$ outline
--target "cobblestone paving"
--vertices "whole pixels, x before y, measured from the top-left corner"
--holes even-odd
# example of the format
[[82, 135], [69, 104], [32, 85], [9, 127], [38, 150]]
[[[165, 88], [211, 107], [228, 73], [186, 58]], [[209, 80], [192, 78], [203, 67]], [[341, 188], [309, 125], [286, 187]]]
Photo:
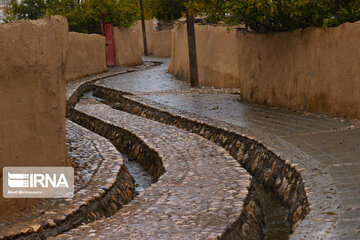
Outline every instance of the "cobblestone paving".
[[[189, 87], [189, 84], [186, 83], [177, 79], [167, 72], [170, 60], [167, 58], [156, 58], [149, 56], [151, 57], [144, 57], [144, 63], [158, 62], [162, 62], [162, 64], [156, 68], [152, 68], [146, 71], [146, 78], [143, 71], [134, 71], [130, 73], [122, 75], [118, 75], [110, 77], [104, 77], [100, 80], [95, 83], [100, 86], [104, 86], [109, 88], [122, 91], [130, 94], [143, 95], [150, 95], [154, 92], [169, 93], [179, 92], [177, 93], [192, 92], [199, 92], [198, 89], [194, 90], [195, 89]], [[224, 89], [212, 87], [203, 86], [200, 88], [202, 93], [235, 93], [239, 92], [239, 89]], [[79, 81], [80, 85], [83, 80]]]
[[98, 119], [108, 124], [123, 128], [141, 138], [151, 149], [155, 149], [162, 158], [165, 172], [158, 180], [136, 198], [128, 205], [118, 211], [114, 216], [80, 227], [57, 237], [61, 239], [83, 238], [96, 239], [201, 239], [211, 237], [219, 237], [238, 219], [244, 206], [244, 201], [247, 195], [251, 177], [224, 149], [192, 133], [116, 110], [90, 99], [77, 103], [76, 110]]
[[[360, 239], [360, 188], [359, 184], [360, 176], [360, 121], [334, 118], [318, 114], [295, 112], [282, 109], [261, 106], [242, 102], [239, 95], [207, 91], [203, 89], [189, 91], [185, 84], [173, 79], [170, 75], [165, 73], [168, 61], [164, 61], [164, 65], [149, 71], [142, 71], [130, 76], [125, 75], [102, 80], [96, 84], [137, 95], [131, 98], [149, 105], [160, 106], [164, 110], [208, 121], [219, 122], [241, 128], [243, 132], [248, 133], [273, 148], [277, 152], [294, 163], [298, 163], [307, 168], [303, 174], [307, 176], [313, 187], [312, 200], [312, 211], [304, 222], [299, 227], [296, 237], [305, 239], [311, 231], [318, 232], [310, 236], [319, 239]], [[323, 205], [327, 201], [334, 203], [329, 205]], [[284, 148], [275, 142], [283, 143]], [[322, 189], [318, 186], [327, 186]]]
[[103, 79], [128, 73], [136, 71], [148, 69], [156, 65], [156, 59], [151, 58], [147, 58], [142, 65], [140, 65], [133, 67], [117, 67], [109, 68], [109, 70], [105, 72], [93, 75], [76, 80], [68, 82], [66, 85], [66, 99], [68, 100], [79, 87], [84, 84], [90, 82]]
[[[103, 158], [102, 154], [98, 150], [98, 146], [105, 145], [107, 144], [100, 142], [107, 139], [100, 138], [93, 133], [87, 130], [68, 120], [66, 122], [66, 140], [68, 151], [69, 156], [72, 161], [75, 172], [74, 181], [75, 179], [75, 192], [77, 192], [81, 189], [87, 186], [90, 182], [94, 174], [102, 164]], [[115, 151], [115, 159], [120, 159], [123, 157]]]
[[[94, 200], [103, 196], [105, 192], [115, 185], [119, 174], [123, 166], [124, 161], [121, 155], [108, 140], [83, 128], [73, 122], [66, 120], [66, 133], [68, 152], [73, 164], [75, 171], [75, 196], [71, 199], [44, 199], [17, 215], [6, 221], [0, 223], [0, 240], [3, 237], [12, 239], [20, 237], [22, 234], [26, 236], [36, 232], [40, 234], [46, 229], [53, 228], [52, 232], [68, 230], [61, 225], [76, 225], [76, 222], [66, 223], [68, 217], [73, 216], [72, 221], [86, 222], [93, 217], [86, 216], [93, 214], [98, 217], [109, 211], [100, 212], [102, 211], [91, 210], [91, 205]], [[81, 206], [87, 213], [82, 217], [78, 212]], [[50, 235], [53, 233], [46, 233], [42, 237]], [[98, 208], [100, 209], [101, 204], [97, 204]], [[54, 228], [59, 227], [59, 230]]]
[[[105, 85], [108, 87], [119, 90], [116, 85], [121, 84], [121, 88], [127, 92], [133, 93], [146, 92], [151, 92], [155, 91], [160, 88], [164, 91], [168, 90], [183, 89], [189, 89], [188, 84], [185, 83], [172, 78], [171, 74], [167, 73], [167, 69], [169, 61], [168, 59], [164, 59], [165, 64], [160, 65], [156, 68], [148, 70], [147, 78], [142, 78], [143, 72], [141, 71], [137, 71], [124, 75], [116, 76], [97, 81], [97, 84], [101, 85]], [[157, 73], [161, 72], [161, 74]]]

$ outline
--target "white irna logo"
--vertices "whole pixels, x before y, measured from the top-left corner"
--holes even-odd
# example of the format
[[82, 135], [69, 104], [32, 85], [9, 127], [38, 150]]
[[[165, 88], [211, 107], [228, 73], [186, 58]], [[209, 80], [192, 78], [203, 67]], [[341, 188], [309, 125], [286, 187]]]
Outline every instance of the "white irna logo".
[[46, 188], [50, 186], [52, 187], [61, 188], [59, 187], [69, 188], [69, 185], [66, 178], [64, 174], [60, 174], [58, 177], [57, 174], [15, 174], [8, 172], [8, 186], [12, 188], [32, 188], [41, 187]]
[[2, 176], [4, 177], [4, 181], [2, 181], [3, 197], [6, 198], [66, 198], [73, 197], [74, 193], [74, 167], [4, 167]]

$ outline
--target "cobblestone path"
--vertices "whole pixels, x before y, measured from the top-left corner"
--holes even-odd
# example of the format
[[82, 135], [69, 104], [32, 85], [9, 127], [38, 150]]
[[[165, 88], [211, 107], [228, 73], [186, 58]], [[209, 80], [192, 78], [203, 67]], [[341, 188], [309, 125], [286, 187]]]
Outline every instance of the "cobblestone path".
[[[112, 216], [80, 227], [57, 237], [59, 239], [85, 238], [104, 239], [201, 239], [234, 236], [241, 238], [250, 233], [256, 238], [256, 229], [252, 228], [249, 232], [241, 231], [231, 235], [238, 221], [244, 221], [244, 215], [258, 214], [255, 202], [250, 199], [251, 177], [224, 149], [195, 134], [173, 127], [113, 109], [94, 100], [82, 100], [76, 105], [75, 110], [79, 114], [73, 119], [86, 125], [86, 119], [91, 119], [89, 125], [100, 133], [115, 135], [118, 129], [124, 129], [130, 134], [136, 136], [150, 148], [158, 153], [165, 171], [159, 178], [159, 180], [137, 196], [133, 201]], [[136, 147], [138, 154], [142, 151]], [[249, 226], [254, 226], [248, 222]]]
[[58, 234], [76, 227], [84, 223], [88, 223], [112, 214], [124, 204], [132, 200], [135, 187], [132, 178], [124, 165], [124, 160], [122, 156], [108, 140], [68, 120], [66, 122], [66, 132], [68, 152], [75, 170], [75, 193], [73, 198], [65, 199], [42, 199], [36, 204], [16, 215], [6, 221], [0, 222], [0, 239], [44, 239]]
[[267, 145], [278, 155], [294, 164], [301, 165], [303, 178], [309, 188], [308, 197], [310, 201], [312, 210], [305, 219], [298, 227], [292, 237], [294, 239], [360, 239], [360, 124], [358, 120], [349, 120], [329, 117], [323, 115], [290, 111], [283, 109], [268, 107], [242, 102], [239, 95], [229, 93], [232, 91], [218, 90], [209, 88], [191, 89], [185, 83], [173, 79], [171, 75], [167, 73], [169, 59], [156, 59], [165, 63], [154, 69], [116, 76], [98, 81], [97, 86], [113, 89], [126, 94], [125, 98], [146, 106], [186, 118], [217, 124], [226, 128], [234, 128], [241, 133], [250, 135]]

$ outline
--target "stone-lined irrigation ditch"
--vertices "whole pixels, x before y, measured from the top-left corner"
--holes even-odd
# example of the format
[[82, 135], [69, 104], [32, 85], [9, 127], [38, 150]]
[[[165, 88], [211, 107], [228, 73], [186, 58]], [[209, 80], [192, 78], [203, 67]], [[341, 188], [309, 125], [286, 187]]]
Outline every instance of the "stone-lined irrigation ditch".
[[91, 88], [94, 92], [94, 96], [111, 101], [113, 107], [117, 109], [150, 119], [181, 128], [199, 135], [223, 147], [253, 176], [268, 190], [276, 196], [287, 206], [289, 212], [287, 219], [290, 225], [290, 231], [293, 232], [301, 221], [307, 214], [310, 210], [306, 195], [305, 187], [300, 172], [296, 165], [292, 165], [289, 161], [285, 161], [275, 154], [268, 148], [250, 136], [239, 134], [228, 129], [223, 129], [209, 123], [201, 122], [178, 115], [172, 114], [162, 109], [149, 106], [134, 100], [128, 94], [94, 84]]
[[[93, 91], [95, 96], [108, 101], [107, 103], [116, 109], [166, 124], [178, 127], [197, 134], [223, 147], [262, 185], [268, 190], [272, 192], [285, 206], [286, 221], [288, 222], [290, 228], [289, 232], [293, 232], [301, 221], [310, 210], [306, 195], [304, 184], [300, 175], [300, 171], [297, 167], [282, 159], [261, 143], [257, 141], [250, 136], [239, 134], [228, 129], [220, 128], [210, 123], [203, 122], [170, 113], [162, 109], [149, 106], [141, 103], [131, 98], [128, 93], [114, 90], [99, 86], [93, 82], [89, 82], [80, 86], [68, 100], [67, 110], [67, 114], [70, 119], [74, 113], [73, 108], [83, 94]], [[153, 171], [150, 167], [148, 170]]]
[[[123, 157], [109, 141], [69, 121], [67, 121], [67, 128], [71, 128], [70, 135], [75, 148], [81, 147], [86, 154], [77, 157], [73, 167], [81, 168], [81, 161], [88, 161], [91, 155], [91, 162], [84, 164], [88, 167], [96, 167], [91, 169], [79, 169], [80, 173], [76, 171], [77, 177], [81, 178], [90, 178], [85, 175], [92, 171], [90, 179], [85, 182], [79, 179], [75, 184], [76, 190], [73, 198], [65, 199], [43, 199], [30, 208], [24, 211], [13, 220], [3, 221], [0, 230], [0, 239], [44, 239], [56, 236], [61, 233], [96, 220], [113, 215], [117, 211], [134, 198], [135, 185], [133, 179], [124, 163]], [[87, 142], [91, 140], [91, 147]], [[75, 152], [69, 149], [70, 154]]]
[[[128, 114], [122, 113], [117, 114], [109, 108], [103, 107], [107, 105], [92, 106], [91, 104], [82, 103], [80, 107], [75, 109], [71, 109], [68, 116], [71, 120], [108, 139], [118, 148], [120, 152], [127, 154], [130, 158], [135, 159], [149, 172], [153, 175], [154, 179], [156, 180], [165, 173], [166, 170], [161, 157], [158, 152], [160, 150], [157, 143], [152, 148], [146, 142], [153, 142], [143, 131], [137, 128], [137, 124], [133, 124], [135, 127], [129, 127], [129, 131], [123, 124], [129, 123], [129, 125], [133, 125], [129, 121], [141, 124], [141, 122], [152, 122], [154, 128], [158, 131], [163, 131], [170, 135], [170, 139], [178, 135], [171, 135], [170, 130], [174, 133], [179, 132], [179, 128], [167, 127], [166, 130], [164, 125], [144, 119], [142, 120], [138, 117], [132, 116]], [[262, 239], [262, 227], [263, 217], [259, 201], [254, 197], [254, 186], [250, 185], [250, 181], [246, 183], [243, 174], [239, 173], [237, 182], [232, 182], [225, 179], [218, 182], [218, 186], [210, 184], [209, 186], [220, 189], [222, 189], [224, 184], [231, 184], [226, 188], [231, 188], [222, 193], [227, 194], [234, 191], [232, 185], [236, 186], [239, 182], [243, 187], [238, 188], [235, 192], [240, 191], [242, 196], [238, 199], [229, 198], [231, 203], [233, 201], [240, 201], [242, 206], [240, 209], [231, 211], [236, 211], [240, 210], [230, 221], [231, 225], [215, 225], [209, 229], [202, 229], [203, 232], [198, 232], [199, 236], [203, 236], [207, 234], [208, 231], [215, 227], [215, 229], [224, 229], [215, 234], [221, 234], [221, 239]], [[176, 148], [172, 149], [171, 143], [168, 148], [161, 152], [168, 151], [167, 156], [173, 158], [172, 162], [175, 168], [168, 165], [169, 169], [172, 173], [167, 175], [167, 178], [160, 183], [155, 183], [162, 189], [166, 188], [166, 191], [172, 191], [170, 186], [174, 185], [177, 189], [181, 189], [181, 174], [185, 174], [182, 169], [179, 173], [176, 166], [177, 159], [181, 160], [175, 155], [178, 154]], [[192, 138], [196, 138], [198, 142], [190, 142], [197, 154], [202, 155], [201, 148], [201, 142], [205, 145], [206, 140], [192, 134]], [[72, 237], [87, 236], [90, 232], [86, 229], [81, 234], [76, 232], [72, 232], [59, 236], [60, 239], [67, 239]], [[213, 158], [222, 159], [220, 163], [225, 166], [228, 164], [222, 161], [230, 161], [231, 157], [213, 155], [208, 161]], [[232, 167], [221, 170], [233, 175], [238, 167]], [[217, 203], [215, 202], [214, 209], [210, 208], [211, 212], [221, 210], [221, 202]], [[132, 211], [134, 214], [134, 218], [139, 218], [137, 224], [142, 224], [141, 221], [145, 218], [140, 218], [137, 215], [145, 213], [137, 213], [137, 211]], [[181, 136], [191, 137], [190, 133], [180, 130], [183, 132]], [[200, 173], [207, 178], [212, 179], [210, 175], [204, 173]], [[215, 150], [214, 146], [208, 142], [209, 149]], [[110, 116], [106, 117], [101, 113], [108, 112]], [[118, 233], [113, 233], [123, 237], [128, 238], [128, 235], [124, 236]], [[176, 178], [168, 183], [166, 181], [170, 178]], [[145, 134], [145, 141], [139, 135]], [[189, 162], [183, 156], [181, 161]], [[90, 228], [96, 226], [96, 222], [90, 225]], [[112, 119], [118, 119], [119, 123], [115, 123]], [[194, 196], [198, 193], [192, 190], [191, 192]], [[218, 196], [208, 196], [210, 200]], [[158, 214], [166, 216], [166, 212], [160, 213]], [[130, 239], [136, 239], [136, 236], [132, 235]], [[194, 143], [199, 143], [200, 147], [197, 147]], [[168, 144], [166, 142], [162, 142], [163, 146]], [[118, 222], [121, 226], [121, 220], [117, 219]], [[146, 215], [147, 218], [156, 217]], [[226, 220], [223, 215], [220, 219]], [[100, 119], [102, 115], [105, 119]], [[182, 150], [187, 152], [187, 148]], [[181, 204], [186, 205], [186, 201]], [[189, 180], [184, 182], [186, 185]], [[202, 190], [199, 188], [195, 187], [195, 189]], [[182, 142], [185, 144], [190, 144], [186, 142]], [[238, 164], [233, 160], [236, 166]], [[246, 185], [248, 186], [244, 189], [242, 189]], [[225, 208], [227, 204], [223, 203]], [[172, 234], [171, 228], [169, 234]], [[210, 236], [211, 230], [207, 236]], [[209, 222], [210, 226], [214, 225]], [[192, 214], [188, 217], [192, 218]], [[174, 157], [171, 148], [174, 152]], [[192, 171], [197, 171], [196, 168]], [[194, 179], [197, 179], [196, 174]], [[214, 152], [214, 154], [220, 154], [215, 152]], [[198, 214], [201, 216], [200, 211]], [[207, 158], [203, 158], [204, 161]], [[215, 162], [211, 164], [217, 164]], [[194, 181], [193, 184], [197, 184]], [[248, 190], [244, 190], [248, 187]], [[219, 176], [221, 176], [219, 171]], [[205, 215], [207, 214], [205, 210]]]
[[[257, 180], [253, 179], [252, 184], [255, 188], [254, 195], [255, 199], [258, 199], [263, 212], [264, 217], [263, 234], [266, 239], [288, 239], [290, 231], [290, 226], [287, 220], [288, 214], [288, 210], [278, 199], [274, 198], [270, 192], [265, 191], [261, 185]], [[106, 102], [101, 98], [95, 97], [92, 90], [83, 95], [81, 99], [93, 99], [102, 102]], [[130, 172], [131, 168], [127, 165]], [[138, 179], [134, 177], [137, 183]], [[133, 164], [132, 161], [128, 163]], [[142, 181], [142, 179], [139, 180]]]
[[[136, 115], [197, 134], [224, 148], [235, 159], [254, 177], [249, 186], [246, 197], [243, 201], [242, 213], [232, 225], [227, 227], [221, 235], [220, 239], [272, 239], [286, 239], [310, 210], [306, 196], [303, 182], [297, 167], [282, 159], [261, 143], [250, 137], [211, 123], [168, 112], [156, 107], [144, 104], [131, 97], [129, 93], [117, 91], [96, 85], [96, 80], [81, 83], [67, 100], [67, 117], [88, 129], [110, 140], [121, 153], [128, 154], [129, 158], [136, 160], [156, 181], [166, 172], [160, 155], [137, 136], [124, 128], [112, 125], [76, 110], [74, 108], [84, 94], [97, 96], [99, 101], [104, 102], [114, 109]], [[118, 201], [115, 192], [119, 193], [125, 181], [117, 181], [115, 187], [101, 192], [106, 194], [99, 194], [99, 198], [95, 197], [82, 206], [77, 213], [66, 214], [55, 221], [42, 224], [40, 228], [36, 231], [31, 230], [6, 237], [8, 239], [43, 239], [63, 233], [75, 228], [81, 224], [89, 223], [114, 214], [125, 204], [130, 201], [135, 190], [132, 179], [124, 165], [119, 173], [126, 173], [128, 177], [127, 182], [131, 182], [131, 190], [126, 192], [130, 197], [124, 201]], [[272, 194], [267, 193], [264, 189], [270, 190]], [[137, 171], [141, 175], [141, 170], [137, 167]], [[275, 195], [280, 200], [275, 199]]]

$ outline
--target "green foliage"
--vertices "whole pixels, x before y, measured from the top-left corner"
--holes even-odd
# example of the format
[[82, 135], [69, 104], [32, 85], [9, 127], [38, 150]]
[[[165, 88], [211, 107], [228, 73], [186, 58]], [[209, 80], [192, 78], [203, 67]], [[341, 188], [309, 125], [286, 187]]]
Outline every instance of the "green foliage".
[[173, 21], [178, 19], [185, 15], [186, 9], [192, 14], [204, 16], [207, 22], [216, 23], [220, 21], [225, 15], [226, 1], [222, 0], [145, 0], [145, 12], [148, 19], [154, 17], [160, 20], [169, 21]]
[[360, 0], [234, 0], [227, 2], [226, 7], [230, 17], [226, 20], [230, 24], [239, 24], [244, 23], [254, 30], [261, 33], [268, 32], [290, 31], [299, 28], [303, 28], [311, 26], [321, 27], [325, 28], [337, 26], [345, 22], [353, 22], [360, 19]]
[[[337, 26], [345, 22], [352, 22], [360, 20], [360, 0], [144, 0], [145, 14], [147, 18], [151, 18], [155, 17], [160, 20], [173, 21], [185, 15], [186, 8], [192, 14], [204, 17], [206, 22], [211, 23], [217, 23], [223, 21], [231, 25], [245, 24], [255, 31], [260, 33], [290, 31], [299, 28], [303, 28], [311, 26], [321, 27], [325, 28]], [[99, 33], [100, 29], [100, 12], [110, 13], [115, 26], [129, 26], [135, 21], [139, 19], [139, 13], [138, 0], [88, 0], [78, 3], [79, 0], [23, 0], [19, 2], [12, 0], [5, 13], [6, 21], [25, 18], [34, 19], [44, 16], [58, 14], [66, 16], [69, 22], [69, 29], [73, 31], [88, 33]]]
[[69, 26], [70, 30], [79, 32], [88, 33], [100, 33], [100, 13], [110, 13], [110, 17], [105, 18], [106, 21], [112, 21], [115, 26], [127, 27], [134, 23], [135, 21], [139, 19], [139, 8], [136, 2], [129, 0], [87, 0], [76, 7], [70, 16], [67, 16], [69, 21]]
[[112, 16], [105, 19], [107, 21], [112, 21], [115, 26], [126, 27], [132, 25], [135, 21], [139, 19], [139, 7], [137, 1], [129, 0], [87, 0], [79, 3], [75, 0], [23, 0], [20, 4], [16, 0], [12, 0], [5, 12], [6, 21], [10, 21], [16, 19], [35, 19], [51, 15], [63, 15], [68, 19], [69, 25], [69, 30], [84, 33], [100, 33], [100, 13], [106, 13]]
[[24, 0], [20, 3], [19, 3], [15, 0], [11, 0], [10, 4], [9, 5], [5, 10], [5, 22], [10, 21], [16, 19], [36, 19], [44, 16], [46, 11], [46, 5], [45, 0]]
[[184, 4], [184, 0], [145, 0], [144, 4], [146, 15], [149, 18], [155, 17], [159, 20], [170, 21], [174, 21], [178, 19], [182, 16], [186, 9]]
[[172, 20], [180, 16], [186, 10], [182, 7], [173, 8], [175, 1], [178, 6], [184, 5], [190, 13], [199, 16], [203, 16], [206, 22], [211, 23], [225, 22], [230, 25], [234, 25], [245, 24], [253, 30], [260, 33], [290, 31], [299, 28], [304, 28], [312, 26], [325, 28], [337, 26], [345, 22], [352, 22], [360, 20], [360, 0], [175, 0], [171, 1], [161, 0], [147, 0], [154, 16], [163, 20]]
[[190, 12], [191, 13], [198, 16], [202, 16], [207, 23], [217, 23], [223, 21], [226, 15], [227, 9], [227, 5], [228, 1], [226, 0], [190, 0], [185, 3], [185, 4], [187, 8]]
[[203, 12], [206, 14], [206, 22], [211, 23], [217, 23], [221, 21], [225, 18], [226, 9], [226, 5], [227, 1], [221, 0], [203, 0], [202, 3], [202, 9], [199, 10]]

